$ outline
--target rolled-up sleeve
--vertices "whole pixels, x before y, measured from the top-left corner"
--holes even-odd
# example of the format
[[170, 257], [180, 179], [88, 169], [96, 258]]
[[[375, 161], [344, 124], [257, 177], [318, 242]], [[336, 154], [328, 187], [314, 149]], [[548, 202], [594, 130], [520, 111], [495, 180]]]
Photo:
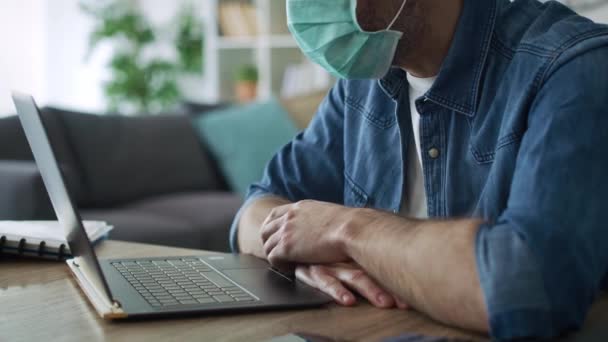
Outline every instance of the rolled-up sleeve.
[[344, 81], [339, 81], [324, 100], [309, 127], [278, 152], [268, 164], [261, 181], [252, 185], [249, 190], [244, 204], [233, 221], [230, 233], [230, 242], [233, 252], [238, 252], [238, 226], [242, 212], [254, 201], [263, 197], [274, 196], [281, 197], [293, 202], [308, 199], [338, 203], [342, 202], [344, 181], [343, 167]]
[[481, 285], [485, 295], [493, 338], [501, 340], [528, 337], [549, 338], [581, 326], [590, 307], [600, 290], [602, 281], [608, 270], [608, 130], [608, 47], [598, 47], [586, 52], [574, 50], [559, 58], [550, 68], [530, 111], [527, 124], [528, 129], [522, 139], [515, 174], [507, 207], [496, 221], [482, 226], [477, 234], [476, 255]]

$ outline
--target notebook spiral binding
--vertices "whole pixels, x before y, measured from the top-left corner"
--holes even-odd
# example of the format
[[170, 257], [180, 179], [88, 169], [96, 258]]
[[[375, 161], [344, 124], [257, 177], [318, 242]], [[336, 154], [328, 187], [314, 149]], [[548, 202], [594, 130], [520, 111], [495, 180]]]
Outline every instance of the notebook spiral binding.
[[41, 241], [40, 245], [39, 246], [38, 252], [38, 256], [41, 257], [44, 255], [44, 250], [46, 246], [46, 242], [45, 241]]
[[38, 245], [37, 249], [34, 254], [31, 250], [26, 250], [27, 243], [27, 239], [24, 238], [20, 239], [16, 247], [7, 246], [8, 240], [6, 236], [2, 235], [0, 238], [0, 254], [13, 254], [23, 256], [30, 256], [34, 257], [55, 259], [60, 260], [64, 260], [70, 257], [70, 254], [66, 252], [66, 245], [62, 243], [59, 247], [57, 252], [53, 253], [47, 249], [46, 242], [42, 240]]
[[24, 238], [20, 239], [17, 249], [18, 253], [19, 254], [23, 254], [24, 252], [26, 241], [26, 240], [27, 239]]
[[[6, 221], [0, 220], [0, 256], [7, 255], [14, 255], [26, 257], [59, 261], [67, 260], [73, 257], [62, 228], [58, 221]], [[84, 221], [83, 224], [93, 246], [94, 245], [108, 238], [108, 234], [114, 228], [103, 221]]]
[[0, 239], [0, 255], [2, 252], [7, 239], [6, 236], [1, 236]]
[[66, 247], [65, 244], [61, 244], [59, 248], [58, 258], [59, 260], [63, 260], [67, 258], [68, 256], [65, 252]]

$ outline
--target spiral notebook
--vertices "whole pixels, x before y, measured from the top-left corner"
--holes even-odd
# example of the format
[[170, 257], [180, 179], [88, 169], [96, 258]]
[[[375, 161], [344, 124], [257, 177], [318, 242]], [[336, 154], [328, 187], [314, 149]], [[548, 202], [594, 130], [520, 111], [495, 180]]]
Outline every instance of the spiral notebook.
[[[62, 228], [57, 221], [0, 221], [0, 254], [9, 254], [48, 259], [63, 260], [70, 258], [71, 254]], [[84, 226], [90, 240], [94, 243], [106, 238], [113, 227], [102, 221], [85, 221]]]

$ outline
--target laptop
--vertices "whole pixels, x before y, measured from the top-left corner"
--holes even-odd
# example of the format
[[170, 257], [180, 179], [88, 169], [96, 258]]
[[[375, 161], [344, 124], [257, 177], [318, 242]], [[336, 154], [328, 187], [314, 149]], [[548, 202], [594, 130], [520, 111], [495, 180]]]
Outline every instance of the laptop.
[[317, 290], [272, 269], [267, 262], [250, 256], [219, 253], [204, 254], [185, 257], [163, 257], [128, 259], [98, 259], [85, 232], [81, 218], [65, 185], [65, 181], [55, 156], [36, 103], [31, 96], [14, 93], [13, 98], [19, 117], [58, 219], [63, 228], [73, 258], [66, 261], [78, 284], [100, 316], [109, 320], [155, 317], [163, 317], [234, 312], [248, 312], [261, 310], [317, 307], [330, 302], [330, 298]]

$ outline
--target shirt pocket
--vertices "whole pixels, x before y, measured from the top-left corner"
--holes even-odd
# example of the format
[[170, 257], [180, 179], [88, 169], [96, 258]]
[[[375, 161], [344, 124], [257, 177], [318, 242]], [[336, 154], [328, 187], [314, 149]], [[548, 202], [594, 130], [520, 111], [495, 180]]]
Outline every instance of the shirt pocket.
[[358, 185], [355, 182], [345, 171], [344, 176], [345, 181], [344, 192], [344, 205], [348, 207], [362, 208], [367, 206], [369, 201], [369, 197], [365, 191]]
[[515, 117], [507, 116], [501, 112], [493, 110], [487, 113], [480, 112], [473, 118], [467, 118], [471, 136], [470, 135], [469, 150], [474, 160], [479, 164], [493, 164], [499, 154], [504, 153], [510, 154], [510, 152], [503, 152], [511, 150], [509, 147], [518, 145], [521, 141], [522, 137], [521, 130], [523, 126], [520, 117]]
[[352, 117], [353, 115], [357, 115], [364, 119], [368, 124], [380, 130], [385, 130], [389, 129], [397, 124], [397, 118], [395, 114], [396, 108], [395, 104], [391, 101], [375, 101], [368, 99], [355, 98], [351, 96], [347, 96], [345, 101], [347, 112], [346, 117]]
[[498, 152], [503, 149], [514, 144], [516, 144], [521, 140], [519, 136], [513, 133], [500, 138], [494, 143], [479, 141], [480, 140], [471, 142], [470, 150], [473, 156], [477, 163], [482, 164], [493, 163]]

